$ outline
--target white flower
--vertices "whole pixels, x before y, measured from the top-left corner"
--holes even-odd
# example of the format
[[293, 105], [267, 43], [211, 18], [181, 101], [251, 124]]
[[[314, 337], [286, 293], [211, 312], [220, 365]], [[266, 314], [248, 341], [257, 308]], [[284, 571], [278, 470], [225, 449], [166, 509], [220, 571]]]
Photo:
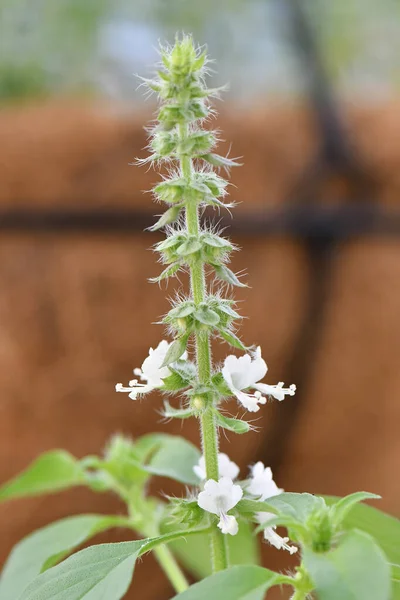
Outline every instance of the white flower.
[[[260, 404], [266, 404], [266, 396], [272, 396], [278, 400], [283, 400], [286, 395], [295, 395], [296, 386], [292, 385], [288, 388], [283, 387], [283, 382], [279, 382], [276, 386], [258, 382], [267, 374], [267, 366], [261, 355], [261, 348], [257, 347], [255, 354], [252, 358], [248, 353], [238, 358], [234, 355], [230, 355], [225, 359], [222, 374], [226, 383], [231, 391], [237, 398], [245, 408], [251, 412], [257, 412]], [[246, 393], [242, 391], [253, 387], [256, 391], [253, 393]]]
[[278, 487], [274, 481], [271, 469], [269, 467], [265, 468], [263, 463], [259, 460], [251, 469], [251, 478], [247, 490], [250, 494], [256, 496], [262, 501], [268, 498], [281, 494], [284, 490]]
[[[232, 461], [229, 458], [226, 453], [218, 453], [218, 468], [220, 477], [226, 477], [232, 480], [236, 479], [239, 473], [239, 467]], [[200, 480], [206, 480], [206, 468], [204, 456], [199, 459], [198, 465], [193, 466], [193, 470]]]
[[210, 479], [205, 483], [204, 490], [198, 494], [198, 505], [205, 511], [215, 514], [220, 517], [218, 526], [223, 534], [227, 534], [236, 535], [238, 531], [238, 524], [235, 517], [227, 514], [240, 500], [243, 494], [242, 488], [238, 485], [233, 484], [232, 480], [226, 477], [222, 477], [217, 481]]
[[[171, 344], [165, 340], [162, 340], [155, 349], [149, 348], [149, 354], [143, 363], [141, 368], [135, 368], [133, 372], [147, 383], [139, 383], [137, 379], [131, 380], [128, 387], [124, 387], [121, 383], [117, 383], [115, 387], [117, 392], [128, 392], [131, 399], [136, 400], [138, 394], [145, 394], [163, 385], [163, 380], [171, 374], [170, 368], [162, 365]], [[186, 359], [186, 352], [181, 356]]]
[[[276, 531], [274, 526], [267, 527], [264, 530], [264, 539], [272, 545], [279, 550], [282, 549], [287, 550], [291, 554], [297, 553], [298, 549], [296, 546], [292, 546], [288, 545], [289, 539], [288, 537], [281, 537]], [[260, 512], [256, 514], [257, 521], [261, 524], [265, 524], [269, 519], [276, 517], [272, 513], [266, 512]]]

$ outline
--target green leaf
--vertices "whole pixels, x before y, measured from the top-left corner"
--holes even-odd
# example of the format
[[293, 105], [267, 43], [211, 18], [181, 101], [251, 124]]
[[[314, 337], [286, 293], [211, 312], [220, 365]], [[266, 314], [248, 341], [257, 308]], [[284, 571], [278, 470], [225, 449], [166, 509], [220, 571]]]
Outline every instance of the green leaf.
[[233, 319], [241, 319], [242, 317], [240, 314], [235, 311], [232, 307], [227, 304], [223, 303], [220, 303], [218, 307], [218, 311], [222, 312], [229, 316]]
[[240, 166], [240, 163], [222, 156], [212, 153], [208, 153], [199, 157], [214, 166], [219, 167], [223, 167], [227, 169], [236, 166]]
[[270, 498], [263, 502], [250, 500], [241, 500], [237, 506], [239, 512], [246, 513], [252, 513], [265, 511], [274, 513], [281, 517], [287, 517], [292, 522], [297, 522], [303, 524], [306, 522], [312, 513], [325, 507], [325, 502], [323, 498], [307, 493], [283, 493]]
[[173, 276], [174, 275], [178, 272], [181, 266], [180, 262], [175, 262], [173, 263], [163, 270], [159, 276], [153, 278], [149, 278], [150, 283], [158, 283], [163, 280]]
[[371, 536], [358, 530], [353, 530], [345, 535], [336, 548], [326, 553], [314, 553], [308, 548], [303, 548], [303, 562], [313, 581], [319, 600], [390, 600], [390, 570], [384, 554]]
[[336, 524], [340, 524], [355, 505], [367, 499], [380, 499], [380, 496], [372, 493], [366, 492], [357, 492], [340, 499], [333, 507], [334, 515], [334, 520]]
[[171, 371], [177, 372], [187, 383], [191, 383], [194, 378], [196, 378], [197, 372], [195, 364], [193, 362], [186, 360], [180, 360], [174, 363], [173, 367], [169, 367]]
[[210, 246], [217, 248], [220, 248], [233, 249], [233, 245], [228, 240], [217, 235], [209, 232], [205, 232], [202, 237], [205, 243]]
[[173, 418], [186, 419], [194, 415], [194, 410], [190, 407], [177, 409], [171, 406], [168, 401], [164, 401], [164, 406], [163, 415], [167, 418]]
[[214, 311], [205, 305], [200, 305], [197, 309], [194, 314], [194, 318], [201, 323], [206, 325], [213, 326], [217, 325], [219, 323], [220, 319], [219, 315]]
[[179, 216], [182, 207], [181, 205], [173, 206], [163, 213], [157, 222], [152, 226], [147, 229], [153, 232], [177, 220]]
[[262, 567], [246, 565], [233, 567], [215, 574], [192, 586], [184, 592], [175, 596], [175, 599], [188, 600], [250, 600], [263, 600], [265, 596], [266, 591], [280, 582], [281, 578], [278, 574]]
[[80, 515], [63, 519], [36, 531], [23, 539], [14, 547], [5, 565], [0, 578], [0, 598], [16, 599], [33, 579], [43, 570], [52, 566], [61, 560], [68, 554], [92, 536], [111, 527], [127, 525], [127, 519], [112, 516], [98, 515]]
[[182, 201], [183, 199], [185, 188], [185, 181], [181, 178], [174, 178], [169, 180], [164, 181], [156, 185], [153, 191], [158, 197], [158, 198], [167, 203], [174, 203]]
[[[173, 551], [179, 559], [180, 563], [193, 575], [199, 580], [212, 574], [209, 534], [197, 534], [189, 538], [175, 541], [171, 546]], [[227, 536], [228, 551], [231, 565], [241, 565], [246, 564], [256, 565], [260, 564], [260, 560], [259, 539], [253, 534], [253, 526], [246, 521], [240, 520], [238, 533], [234, 536]]]
[[184, 257], [199, 251], [202, 246], [201, 241], [196, 237], [188, 237], [176, 250], [177, 255]]
[[232, 396], [232, 392], [231, 391], [227, 385], [223, 376], [222, 373], [217, 373], [212, 376], [212, 382], [215, 387], [218, 391], [221, 396], [224, 397], [228, 397]]
[[37, 576], [28, 586], [18, 600], [93, 600], [120, 600], [128, 590], [137, 558], [160, 544], [169, 542], [181, 536], [188, 536], [196, 531], [191, 530], [168, 534], [157, 538], [147, 539], [136, 541], [96, 545], [85, 549], [73, 555], [58, 565]]
[[63, 450], [54, 450], [41, 455], [25, 470], [20, 474], [0, 488], [0, 501], [11, 499], [49, 493], [84, 484], [85, 482], [82, 469], [80, 463], [70, 454]]
[[159, 242], [155, 245], [155, 249], [160, 252], [168, 249], [173, 248], [181, 243], [184, 239], [184, 235], [182, 234], [177, 233], [177, 234], [172, 235]]
[[186, 301], [177, 306], [170, 310], [167, 316], [172, 319], [183, 318], [188, 316], [194, 312], [196, 308], [193, 302], [189, 301], [190, 302]]
[[216, 411], [216, 419], [218, 426], [231, 431], [235, 433], [240, 434], [246, 433], [250, 430], [250, 426], [248, 422], [241, 420], [233, 418], [225, 417], [220, 413]]
[[244, 351], [247, 351], [248, 349], [241, 341], [233, 332], [221, 329], [218, 329], [219, 333], [222, 338], [233, 347], [240, 349]]
[[[354, 528], [359, 529], [369, 534], [376, 539], [391, 563], [400, 564], [400, 546], [399, 542], [400, 536], [400, 520], [366, 504], [357, 504], [352, 507], [351, 511], [347, 514], [343, 523], [343, 527], [348, 530]], [[328, 496], [324, 496], [328, 505], [332, 505], [338, 501], [338, 497]]]
[[167, 366], [179, 360], [185, 352], [189, 336], [185, 335], [173, 341], [168, 350], [163, 362], [162, 367]]
[[[400, 583], [395, 579], [400, 579], [397, 575], [400, 563], [400, 520], [393, 517], [373, 507], [363, 504], [355, 504], [346, 516], [342, 524], [343, 529], [350, 530], [355, 528], [363, 531], [369, 534], [377, 541], [387, 557], [389, 562], [392, 566], [393, 571], [392, 576], [395, 594], [391, 600], [400, 600]], [[334, 504], [340, 499], [332, 496], [325, 496], [326, 502], [330, 505]]]
[[165, 434], [149, 434], [139, 439], [136, 443], [140, 451], [141, 446], [147, 448], [145, 460], [142, 464], [143, 469], [154, 475], [167, 477], [178, 481], [185, 484], [194, 485], [198, 485], [198, 479], [193, 471], [193, 467], [198, 463], [201, 455], [200, 451], [192, 444], [182, 437]]
[[218, 278], [232, 285], [239, 287], [248, 287], [247, 285], [242, 283], [238, 278], [234, 272], [224, 265], [213, 263], [212, 265], [215, 271]]
[[400, 598], [400, 565], [392, 564], [390, 564], [391, 571], [392, 587], [392, 596], [391, 600], [399, 600]]
[[184, 379], [182, 377], [178, 372], [174, 371], [167, 377], [163, 378], [163, 384], [162, 388], [166, 391], [177, 391], [185, 388], [188, 386], [188, 382]]

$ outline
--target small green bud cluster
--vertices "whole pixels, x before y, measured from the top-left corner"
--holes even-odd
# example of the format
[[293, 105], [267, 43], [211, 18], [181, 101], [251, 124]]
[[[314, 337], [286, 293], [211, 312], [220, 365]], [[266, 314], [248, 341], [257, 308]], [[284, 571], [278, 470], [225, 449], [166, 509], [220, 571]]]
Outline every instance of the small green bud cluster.
[[206, 300], [198, 305], [195, 304], [193, 300], [187, 300], [180, 303], [169, 312], [164, 319], [164, 323], [168, 324], [173, 332], [179, 334], [192, 332], [196, 330], [202, 331], [207, 330], [218, 332], [220, 329], [224, 330], [231, 327], [233, 321], [242, 317], [232, 308], [233, 300], [221, 299], [219, 297], [210, 295]]

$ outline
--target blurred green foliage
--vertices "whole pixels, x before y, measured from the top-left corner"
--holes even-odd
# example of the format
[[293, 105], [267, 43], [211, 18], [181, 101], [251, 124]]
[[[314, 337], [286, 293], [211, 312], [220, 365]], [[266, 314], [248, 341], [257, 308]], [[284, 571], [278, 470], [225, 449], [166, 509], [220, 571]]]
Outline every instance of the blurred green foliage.
[[356, 87], [371, 79], [377, 86], [398, 85], [397, 59], [400, 49], [400, 3], [389, 0], [336, 0], [228, 0], [193, 2], [189, 0], [0, 0], [0, 101], [5, 101], [58, 94], [111, 92], [120, 98], [125, 92], [131, 97], [134, 92], [133, 72], [143, 72], [154, 60], [157, 40], [172, 40], [176, 31], [190, 31], [199, 42], [208, 44], [219, 65], [222, 82], [231, 81], [233, 93], [250, 95], [263, 91], [283, 91], [296, 92], [302, 85], [298, 69], [298, 51], [291, 45], [288, 12], [290, 2], [300, 2], [314, 27], [320, 48], [332, 79], [339, 85]]

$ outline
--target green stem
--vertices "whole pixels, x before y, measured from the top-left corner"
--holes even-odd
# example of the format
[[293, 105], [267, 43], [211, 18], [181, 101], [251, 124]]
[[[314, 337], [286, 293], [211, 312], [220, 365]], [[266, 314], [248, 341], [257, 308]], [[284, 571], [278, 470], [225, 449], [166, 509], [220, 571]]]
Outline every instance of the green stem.
[[[205, 462], [207, 479], [213, 479], [218, 481], [218, 438], [216, 422], [212, 406], [207, 406], [200, 420], [202, 445]], [[208, 330], [195, 332], [196, 355], [199, 384], [210, 384], [211, 374], [211, 359], [210, 336]], [[211, 535], [211, 550], [213, 571], [216, 572], [227, 568], [228, 562], [226, 539], [215, 523]], [[203, 263], [195, 259], [190, 266], [190, 282], [192, 296], [196, 306], [205, 301], [206, 294], [205, 276]], [[199, 235], [200, 229], [198, 205], [190, 201], [186, 204], [185, 213], [187, 230], [190, 235]], [[182, 176], [190, 182], [193, 168], [191, 158], [186, 155], [181, 155], [180, 160]], [[180, 125], [179, 130], [180, 139], [184, 140], [188, 133], [188, 125]]]
[[179, 594], [189, 588], [189, 583], [181, 570], [169, 548], [165, 545], [161, 545], [154, 548], [153, 551], [158, 562], [171, 583], [175, 591]]
[[[170, 550], [164, 543], [153, 548], [153, 552], [157, 561], [168, 579], [176, 592], [180, 593], [189, 588], [189, 584], [185, 576], [175, 558]], [[157, 527], [153, 526], [147, 527], [143, 526], [143, 522], [137, 520], [137, 511], [136, 507], [141, 504], [128, 502], [127, 501], [128, 511], [132, 524], [132, 529], [145, 537], [158, 537], [160, 534]]]

